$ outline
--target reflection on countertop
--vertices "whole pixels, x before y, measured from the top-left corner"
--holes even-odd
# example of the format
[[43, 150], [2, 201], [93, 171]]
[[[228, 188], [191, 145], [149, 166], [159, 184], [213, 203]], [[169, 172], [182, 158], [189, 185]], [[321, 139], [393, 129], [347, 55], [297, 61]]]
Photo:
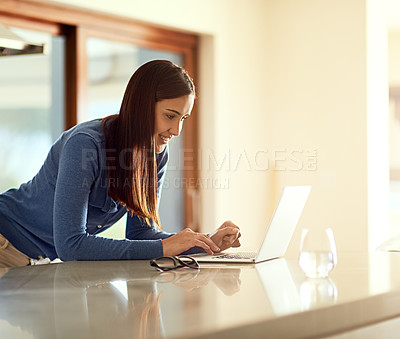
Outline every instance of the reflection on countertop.
[[[159, 272], [148, 266], [148, 262], [117, 261], [109, 262], [74, 262], [10, 269], [0, 280], [0, 319], [6, 320], [12, 327], [21, 329], [21, 333], [28, 332], [35, 338], [54, 338], [63, 337], [86, 338], [90, 337], [101, 338], [118, 337], [127, 333], [134, 338], [160, 338], [165, 337], [161, 314], [161, 303], [164, 294], [157, 286], [171, 284], [178, 287], [184, 293], [200, 289], [211, 282], [227, 296], [237, 293], [240, 288], [240, 269], [224, 269], [222, 273], [220, 268], [202, 268], [198, 270], [184, 269], [167, 272]], [[1, 337], [7, 337], [3, 327], [0, 331]], [[177, 293], [177, 301], [183, 300], [181, 294]]]
[[330, 278], [314, 279], [305, 277], [299, 266], [292, 262], [288, 262], [283, 257], [269, 262], [255, 266], [258, 273], [271, 307], [276, 315], [283, 315], [292, 313], [294, 311], [301, 311], [336, 303], [338, 292], [334, 281]]
[[237, 293], [240, 289], [241, 280], [240, 279], [241, 268], [226, 268], [222, 269], [217, 267], [212, 268], [201, 268], [198, 270], [190, 270], [188, 269], [162, 272], [156, 279], [156, 283], [171, 283], [187, 291], [191, 291], [208, 285], [211, 281], [227, 296]]
[[[160, 272], [150, 266], [148, 261], [125, 261], [71, 262], [11, 269], [0, 278], [0, 338], [206, 338], [223, 337], [240, 338], [257, 338], [268, 332], [271, 337], [321, 336], [390, 317], [400, 315], [400, 310], [395, 302], [400, 295], [400, 275], [396, 274], [400, 263], [400, 256], [392, 253], [350, 253], [339, 255], [338, 263], [328, 279], [307, 279], [301, 270], [296, 259], [277, 259], [254, 265], [243, 264], [239, 265], [201, 265], [200, 270], [183, 269], [167, 272]], [[351, 319], [345, 316], [351, 314]]]

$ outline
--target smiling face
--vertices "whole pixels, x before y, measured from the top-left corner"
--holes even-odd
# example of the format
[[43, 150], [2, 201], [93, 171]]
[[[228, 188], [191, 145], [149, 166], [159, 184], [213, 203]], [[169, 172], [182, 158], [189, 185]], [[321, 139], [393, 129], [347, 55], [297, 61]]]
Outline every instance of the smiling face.
[[168, 142], [174, 137], [179, 135], [183, 126], [183, 121], [190, 116], [194, 102], [194, 95], [187, 95], [180, 97], [171, 99], [167, 99], [156, 102], [155, 107], [155, 129], [154, 133], [155, 143], [155, 149], [156, 153], [161, 153], [165, 148]]

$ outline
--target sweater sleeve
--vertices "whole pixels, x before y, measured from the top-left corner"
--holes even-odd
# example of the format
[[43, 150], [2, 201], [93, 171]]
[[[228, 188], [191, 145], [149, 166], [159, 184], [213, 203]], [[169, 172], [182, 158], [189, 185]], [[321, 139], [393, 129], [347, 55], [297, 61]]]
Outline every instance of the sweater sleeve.
[[127, 217], [126, 232], [126, 239], [133, 239], [138, 240], [165, 239], [175, 234], [173, 233], [169, 233], [162, 231], [156, 226], [152, 220], [151, 223], [151, 227], [148, 225], [136, 215], [130, 216], [129, 213]]
[[[90, 136], [83, 134], [78, 134], [71, 137], [64, 146], [60, 155], [58, 175], [55, 190], [53, 226], [54, 241], [57, 253], [60, 259], [65, 261], [74, 260], [110, 260], [133, 259], [151, 259], [162, 255], [162, 243], [160, 238], [152, 238], [148, 240], [134, 240], [126, 239], [120, 240], [108, 239], [89, 234], [86, 229], [90, 188], [100, 170], [99, 165], [99, 145]], [[98, 154], [87, 161], [85, 154]]]

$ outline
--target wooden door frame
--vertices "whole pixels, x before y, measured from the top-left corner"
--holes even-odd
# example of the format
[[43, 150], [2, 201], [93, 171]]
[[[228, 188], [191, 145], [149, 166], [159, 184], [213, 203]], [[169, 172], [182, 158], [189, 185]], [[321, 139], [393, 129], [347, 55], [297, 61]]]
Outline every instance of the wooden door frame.
[[[65, 90], [65, 125], [67, 129], [77, 124], [79, 111], [85, 108], [87, 91], [86, 78], [87, 70], [86, 59], [86, 40], [89, 36], [133, 44], [139, 47], [171, 51], [182, 54], [184, 66], [194, 79], [197, 79], [197, 65], [198, 37], [194, 34], [183, 32], [146, 23], [123, 17], [40, 0], [1, 0], [0, 13], [0, 23], [5, 25], [47, 32], [53, 35], [61, 35], [66, 37], [65, 73], [66, 77]], [[198, 162], [197, 155], [198, 145], [197, 120], [198, 102], [194, 108], [192, 117], [185, 122], [184, 145], [184, 153], [191, 153], [191, 156], [186, 156], [183, 170], [184, 176], [183, 184], [185, 189], [184, 204], [184, 219], [186, 225], [198, 230], [199, 226], [193, 219], [193, 190], [197, 192], [198, 172]]]

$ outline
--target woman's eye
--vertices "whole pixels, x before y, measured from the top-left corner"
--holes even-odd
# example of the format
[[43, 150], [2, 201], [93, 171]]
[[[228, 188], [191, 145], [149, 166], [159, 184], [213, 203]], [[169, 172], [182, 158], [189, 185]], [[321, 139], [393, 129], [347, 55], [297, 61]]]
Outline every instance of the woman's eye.
[[175, 116], [176, 115], [172, 115], [168, 114], [166, 115], [168, 119], [172, 120]]
[[182, 121], [187, 119], [189, 116], [183, 116], [181, 119]]

